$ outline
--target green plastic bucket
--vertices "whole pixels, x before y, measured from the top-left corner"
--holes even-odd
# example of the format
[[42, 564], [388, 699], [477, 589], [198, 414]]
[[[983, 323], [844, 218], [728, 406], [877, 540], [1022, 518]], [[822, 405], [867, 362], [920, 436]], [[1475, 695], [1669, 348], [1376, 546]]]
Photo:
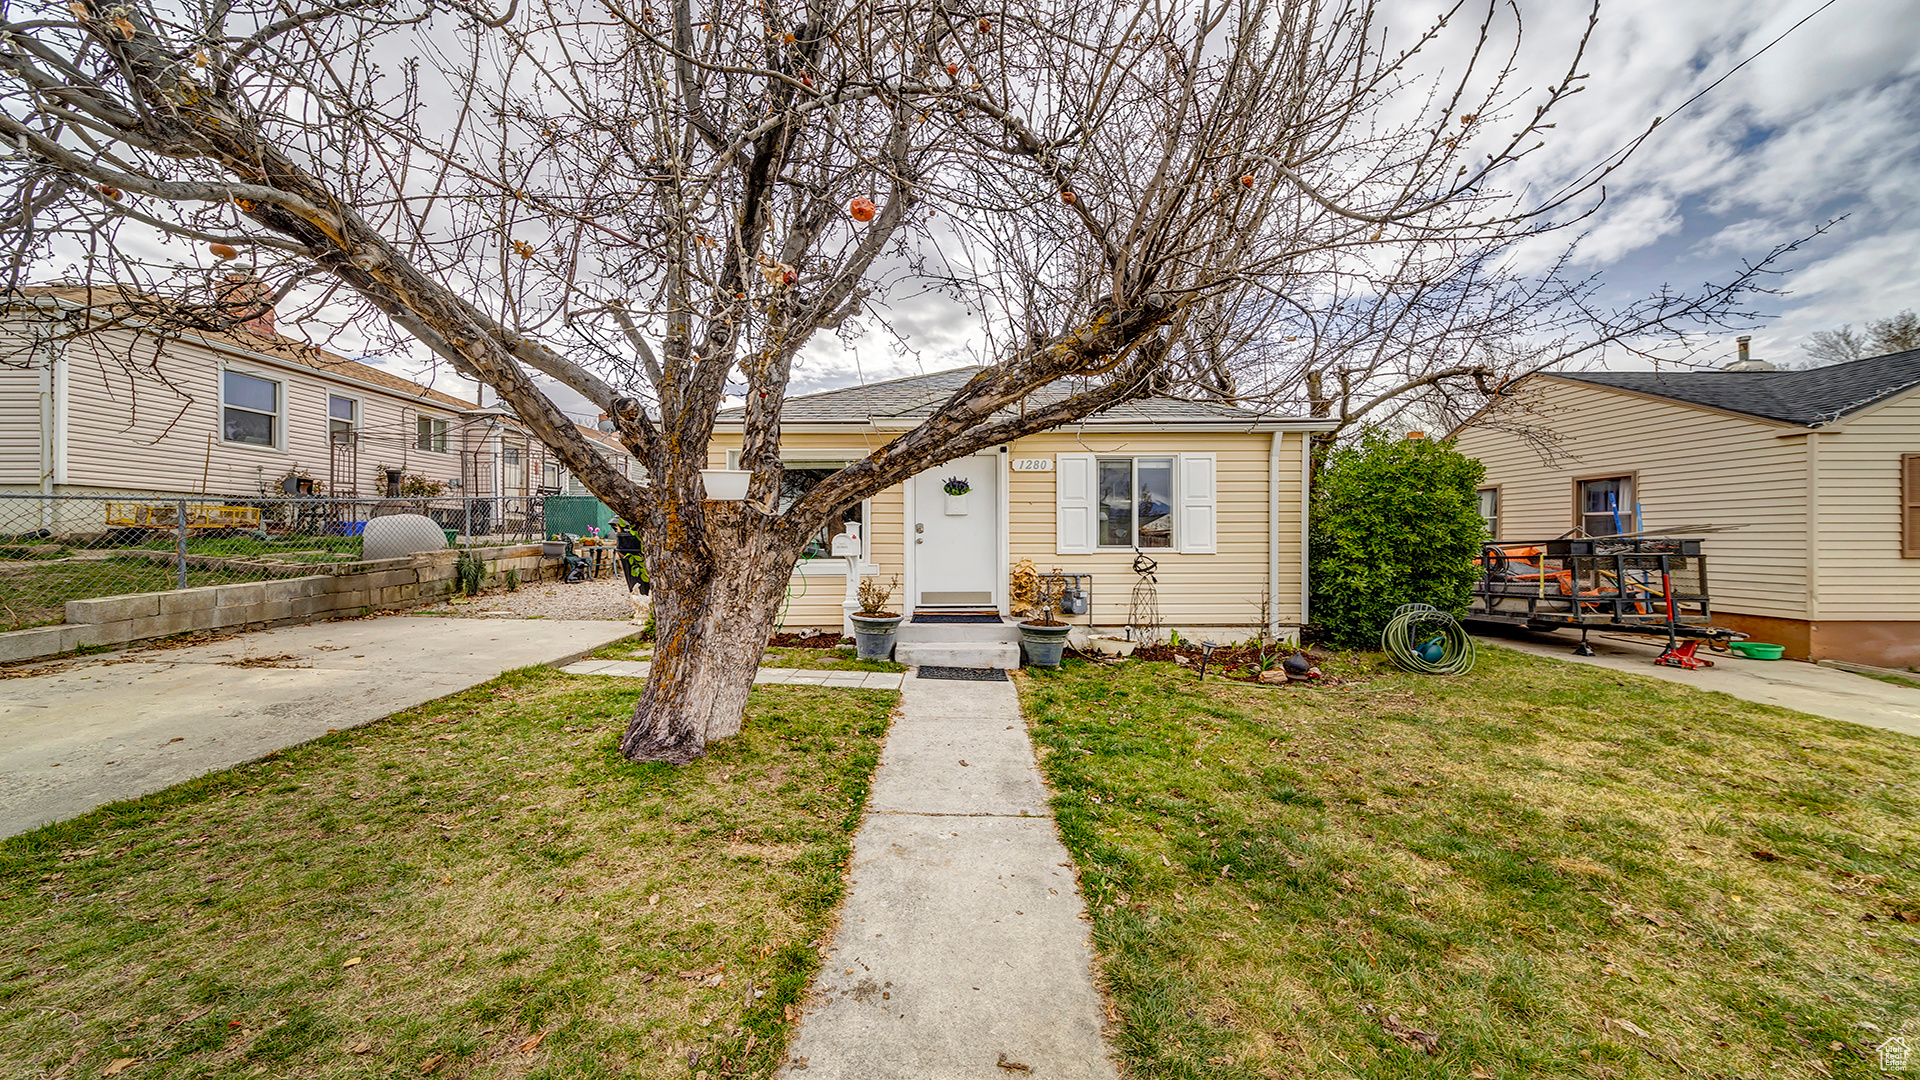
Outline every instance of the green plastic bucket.
[[1784, 645], [1747, 641], [1730, 642], [1729, 648], [1738, 655], [1749, 659], [1764, 660], [1780, 660], [1784, 653]]

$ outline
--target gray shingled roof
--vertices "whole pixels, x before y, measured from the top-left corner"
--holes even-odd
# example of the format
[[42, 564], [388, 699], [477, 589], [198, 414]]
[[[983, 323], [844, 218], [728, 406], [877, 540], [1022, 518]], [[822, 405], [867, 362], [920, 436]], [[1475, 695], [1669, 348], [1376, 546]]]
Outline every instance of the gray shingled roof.
[[1811, 427], [1822, 426], [1883, 399], [1920, 386], [1920, 349], [1817, 368], [1791, 371], [1733, 371], [1552, 373], [1555, 377], [1622, 389], [1792, 424]]
[[[789, 399], [782, 412], [782, 423], [866, 422], [871, 419], [908, 419], [926, 416], [982, 368], [975, 366], [817, 393]], [[1156, 396], [1123, 403], [1096, 415], [1103, 420], [1124, 423], [1253, 423], [1277, 418], [1270, 415], [1216, 403]], [[1054, 402], [1072, 392], [1071, 386], [1056, 383], [1028, 397], [1030, 407]], [[720, 423], [742, 420], [744, 409], [732, 408], [720, 411], [717, 418]]]

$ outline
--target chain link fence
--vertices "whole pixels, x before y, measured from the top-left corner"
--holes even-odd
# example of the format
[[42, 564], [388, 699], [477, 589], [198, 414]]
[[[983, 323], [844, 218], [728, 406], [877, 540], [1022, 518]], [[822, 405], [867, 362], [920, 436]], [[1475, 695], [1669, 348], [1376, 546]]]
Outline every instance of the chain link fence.
[[0, 494], [0, 632], [62, 623], [66, 601], [308, 575], [328, 566], [361, 560], [361, 534], [370, 519], [395, 514], [421, 514], [442, 526], [450, 546], [497, 545], [540, 541], [547, 536], [548, 497], [322, 498], [232, 498], [128, 493], [111, 495]]

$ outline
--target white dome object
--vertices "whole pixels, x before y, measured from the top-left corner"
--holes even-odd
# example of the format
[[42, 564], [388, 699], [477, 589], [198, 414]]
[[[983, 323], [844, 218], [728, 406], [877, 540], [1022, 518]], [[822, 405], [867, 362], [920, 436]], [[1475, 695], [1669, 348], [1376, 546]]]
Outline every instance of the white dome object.
[[372, 561], [398, 558], [421, 552], [444, 550], [447, 546], [444, 530], [425, 515], [401, 514], [374, 518], [366, 523], [362, 536], [362, 560]]

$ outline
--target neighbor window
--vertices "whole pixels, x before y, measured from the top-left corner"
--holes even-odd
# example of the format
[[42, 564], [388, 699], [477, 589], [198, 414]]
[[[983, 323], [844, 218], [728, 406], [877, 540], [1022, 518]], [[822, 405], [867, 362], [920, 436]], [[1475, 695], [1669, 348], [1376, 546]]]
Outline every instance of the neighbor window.
[[1478, 512], [1484, 523], [1489, 539], [1496, 540], [1500, 539], [1498, 516], [1499, 518], [1499, 490], [1495, 487], [1479, 488], [1477, 494]]
[[519, 446], [508, 445], [503, 448], [502, 458], [505, 494], [524, 494], [527, 477], [524, 449]]
[[1101, 457], [1095, 462], [1098, 497], [1097, 544], [1102, 547], [1133, 548], [1169, 548], [1173, 546], [1174, 460], [1169, 457], [1111, 458]]
[[442, 453], [447, 452], [448, 420], [426, 417], [418, 417], [416, 423], [416, 449], [423, 451]]
[[328, 408], [329, 440], [336, 445], [350, 445], [353, 441], [353, 433], [357, 425], [358, 402], [354, 399], [336, 395], [328, 395]]
[[548, 460], [543, 464], [543, 486], [548, 489], [557, 491], [561, 483], [561, 469], [558, 461]]
[[280, 384], [275, 381], [236, 371], [225, 371], [223, 375], [223, 436], [224, 441], [276, 448], [279, 444], [280, 406], [281, 399]]
[[1579, 481], [1577, 485], [1577, 506], [1580, 526], [1588, 536], [1607, 536], [1629, 534], [1636, 531], [1635, 508], [1632, 478], [1623, 476]]

